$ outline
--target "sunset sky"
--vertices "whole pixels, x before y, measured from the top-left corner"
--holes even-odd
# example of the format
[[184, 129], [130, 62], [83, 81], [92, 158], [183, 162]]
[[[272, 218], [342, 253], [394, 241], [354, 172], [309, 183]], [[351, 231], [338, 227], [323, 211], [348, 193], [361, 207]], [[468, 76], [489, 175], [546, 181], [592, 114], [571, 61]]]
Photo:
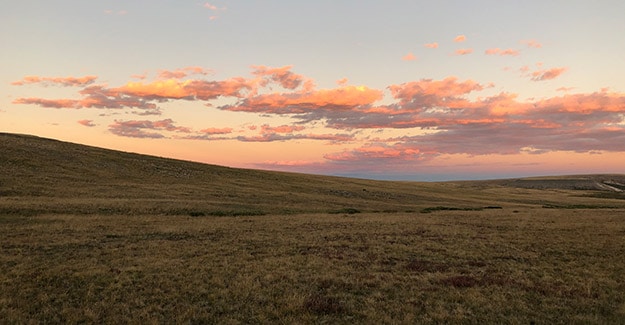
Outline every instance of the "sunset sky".
[[105, 1], [63, 0], [59, 1], [6, 1], [0, 5], [0, 132], [23, 133], [101, 147], [228, 166], [393, 180], [430, 180], [475, 179], [564, 174], [625, 173], [625, 18], [625, 1], [483, 1], [236, 1], [232, 0], [190, 1]]

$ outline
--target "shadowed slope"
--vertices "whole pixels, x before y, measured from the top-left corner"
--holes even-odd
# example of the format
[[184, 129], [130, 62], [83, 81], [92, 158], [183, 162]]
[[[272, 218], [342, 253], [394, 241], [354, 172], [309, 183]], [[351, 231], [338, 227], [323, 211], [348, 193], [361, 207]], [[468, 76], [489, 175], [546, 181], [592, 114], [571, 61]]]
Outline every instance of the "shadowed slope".
[[49, 212], [56, 213], [80, 213], [133, 214], [144, 213], [210, 215], [250, 215], [272, 213], [382, 211], [415, 211], [434, 206], [449, 206], [471, 208], [495, 205], [557, 204], [566, 198], [566, 204], [575, 204], [578, 199], [559, 192], [555, 198], [544, 194], [534, 196], [540, 190], [511, 188], [511, 182], [456, 182], [434, 183], [412, 182], [391, 182], [231, 168], [110, 150], [24, 135], [0, 133], [0, 212], [28, 214]]

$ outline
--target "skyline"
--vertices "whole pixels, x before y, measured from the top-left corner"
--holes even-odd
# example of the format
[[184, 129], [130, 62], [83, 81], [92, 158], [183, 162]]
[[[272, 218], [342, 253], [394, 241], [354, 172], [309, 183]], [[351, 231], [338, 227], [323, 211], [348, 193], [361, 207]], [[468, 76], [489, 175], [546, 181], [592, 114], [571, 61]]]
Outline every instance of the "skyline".
[[24, 133], [121, 150], [227, 166], [392, 180], [428, 180], [475, 179], [589, 173], [624, 173], [625, 149], [625, 44], [618, 37], [625, 24], [619, 14], [625, 10], [625, 3], [617, 1], [530, 1], [520, 4], [497, 1], [450, 2], [438, 3], [403, 1], [388, 3], [365, 1], [297, 3], [283, 1], [243, 2], [223, 1], [145, 1], [93, 3], [74, 1], [5, 4], [0, 16], [0, 39], [7, 47], [0, 56], [3, 74], [0, 78], [0, 132]]

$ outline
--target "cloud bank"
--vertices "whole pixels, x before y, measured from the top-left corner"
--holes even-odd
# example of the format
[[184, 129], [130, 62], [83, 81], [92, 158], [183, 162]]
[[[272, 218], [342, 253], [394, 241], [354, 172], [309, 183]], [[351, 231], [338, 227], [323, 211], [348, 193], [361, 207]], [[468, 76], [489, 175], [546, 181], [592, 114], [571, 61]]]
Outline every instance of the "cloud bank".
[[[313, 79], [294, 72], [291, 66], [275, 67], [253, 66], [249, 76], [215, 80], [207, 79], [212, 70], [195, 67], [159, 71], [156, 78], [114, 86], [96, 84], [97, 76], [73, 77], [58, 77], [28, 76], [12, 84], [16, 86], [29, 85], [79, 87], [76, 98], [55, 99], [35, 97], [16, 98], [13, 103], [60, 109], [87, 109], [120, 110], [141, 115], [167, 113], [160, 107], [166, 103], [178, 101], [203, 103], [206, 109], [288, 119], [291, 123], [252, 125], [206, 125], [199, 127], [179, 125], [171, 118], [149, 119], [118, 119], [108, 125], [110, 134], [126, 137], [158, 139], [166, 138], [217, 141], [261, 142], [290, 141], [320, 141], [331, 145], [323, 156], [325, 164], [360, 166], [379, 164], [398, 167], [418, 165], [443, 155], [463, 154], [472, 156], [526, 154], [536, 155], [562, 151], [584, 153], [625, 152], [625, 94], [604, 89], [590, 93], [572, 93], [573, 87], [556, 88], [565, 91], [564, 95], [532, 100], [520, 100], [517, 94], [505, 92], [487, 95], [481, 93], [495, 85], [450, 76], [440, 79], [422, 79], [389, 85], [382, 89], [351, 85], [346, 78], [339, 80], [334, 88], [318, 88]], [[556, 79], [567, 71], [566, 67], [545, 68], [537, 63], [535, 70], [525, 67], [520, 68], [522, 75], [535, 82]], [[515, 50], [491, 48], [485, 54], [496, 55], [516, 55]], [[92, 120], [79, 120], [80, 125], [95, 127], [99, 124]]]

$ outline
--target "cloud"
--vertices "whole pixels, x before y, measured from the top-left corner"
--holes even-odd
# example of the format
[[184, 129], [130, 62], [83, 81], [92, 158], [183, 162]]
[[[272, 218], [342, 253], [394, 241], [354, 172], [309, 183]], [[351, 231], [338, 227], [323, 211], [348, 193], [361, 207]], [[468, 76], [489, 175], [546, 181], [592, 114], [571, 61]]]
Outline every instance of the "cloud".
[[531, 39], [529, 40], [521, 40], [520, 43], [525, 45], [530, 48], [541, 48], [542, 46], [543, 45], [535, 40]]
[[86, 120], [82, 120], [76, 121], [80, 124], [84, 126], [91, 127], [93, 127], [97, 125], [93, 123], [93, 120], [88, 120], [84, 119]]
[[558, 68], [554, 68], [542, 70], [538, 70], [531, 73], [531, 80], [534, 81], [538, 81], [551, 80], [556, 78], [568, 70], [568, 68], [566, 67], [560, 67]]
[[348, 82], [349, 81], [348, 78], [343, 78], [341, 79], [340, 79], [336, 81], [337, 85], [341, 86], [345, 86]]
[[459, 99], [470, 92], [482, 90], [484, 86], [474, 81], [470, 80], [459, 82], [456, 77], [449, 77], [442, 80], [423, 79], [419, 81], [415, 81], [396, 85], [392, 85], [388, 87], [393, 97], [399, 100], [403, 108], [421, 108], [431, 106], [444, 105]]
[[141, 120], [131, 120], [127, 121], [115, 120], [114, 123], [109, 125], [109, 131], [119, 136], [141, 138], [165, 138], [166, 136], [158, 132], [150, 132], [145, 130], [168, 131], [172, 132], [189, 133], [193, 132], [188, 128], [175, 126], [173, 121], [170, 119], [166, 119], [157, 121]]
[[439, 46], [437, 42], [432, 42], [434, 43], [428, 43], [424, 44], [424, 47], [434, 49], [439, 47]]
[[135, 97], [139, 97], [145, 100], [166, 100], [171, 99], [200, 100], [207, 100], [222, 97], [243, 97], [242, 92], [246, 90], [251, 90], [254, 86], [244, 78], [232, 78], [227, 80], [217, 81], [195, 80], [187, 80], [183, 81], [176, 79], [157, 80], [150, 83], [138, 82], [130, 82], [118, 88], [111, 88], [111, 91], [125, 95]]
[[409, 53], [407, 54], [401, 58], [403, 59], [401, 60], [408, 61], [413, 61], [417, 59], [415, 55], [413, 53]]
[[458, 49], [453, 52], [457, 55], [467, 55], [472, 53], [473, 51], [473, 49], [469, 48], [466, 48], [462, 49]]
[[267, 124], [263, 124], [265, 125], [261, 125], [261, 133], [291, 133], [304, 130], [305, 128], [304, 126], [298, 125], [295, 126], [283, 125], [275, 127], [272, 127]]
[[25, 76], [22, 80], [13, 82], [10, 84], [15, 85], [38, 84], [45, 86], [49, 86], [53, 85], [69, 87], [72, 86], [85, 86], [93, 83], [98, 77], [90, 75], [91, 76], [77, 77], [49, 77], [29, 76]]
[[[347, 85], [347, 79], [342, 79], [335, 88], [317, 89], [312, 79], [294, 72], [291, 66], [275, 67], [253, 66], [249, 77], [236, 77], [219, 80], [201, 78], [211, 71], [198, 67], [190, 67], [172, 70], [161, 70], [155, 80], [144, 80], [115, 86], [86, 84], [77, 92], [78, 98], [56, 99], [29, 97], [14, 99], [14, 103], [56, 108], [93, 108], [126, 110], [138, 114], [161, 114], [160, 104], [172, 101], [197, 101], [220, 110], [278, 115], [281, 121], [289, 119], [292, 123], [241, 126], [236, 132], [232, 127], [194, 129], [178, 125], [172, 119], [150, 120], [116, 120], [109, 127], [110, 132], [119, 136], [145, 138], [168, 138], [257, 142], [312, 140], [325, 141], [329, 144], [350, 143], [350, 149], [325, 153], [326, 164], [355, 168], [382, 163], [386, 166], [414, 166], [443, 155], [540, 154], [557, 151], [592, 152], [622, 152], [625, 139], [625, 94], [604, 89], [594, 93], [563, 93], [559, 96], [535, 100], [520, 100], [516, 94], [504, 92], [481, 97], [480, 92], [494, 86], [469, 79], [461, 80], [452, 76], [440, 79], [424, 79], [389, 85], [386, 90]], [[567, 68], [546, 68], [540, 63], [532, 67], [527, 66], [520, 68], [522, 75], [536, 81], [557, 78]], [[22, 83], [65, 85], [81, 83], [69, 78], [38, 77], [22, 79]], [[81, 120], [81, 125], [96, 125], [92, 120]], [[506, 50], [492, 50], [499, 55]], [[384, 99], [385, 90], [391, 95]]]
[[174, 70], [173, 71], [169, 70], [160, 70], [158, 74], [158, 79], [182, 79], [191, 75], [207, 75], [213, 72], [211, 70], [205, 69], [201, 67], [197, 66], [190, 66], [192, 67], [187, 67]]
[[207, 128], [199, 131], [201, 132], [201, 133], [209, 135], [225, 134], [229, 134], [233, 132], [233, 129], [228, 127], [226, 128]]
[[462, 42], [466, 41], [466, 36], [464, 35], [459, 35], [454, 38], [454, 42]]
[[567, 92], [571, 91], [576, 88], [574, 87], [560, 87], [556, 89], [556, 91], [563, 92]]
[[244, 142], [270, 142], [279, 141], [302, 140], [317, 140], [333, 142], [343, 142], [350, 141], [354, 139], [352, 135], [344, 134], [286, 134], [270, 133], [266, 133], [256, 136], [240, 136], [235, 138], [238, 140]]
[[511, 49], [507, 49], [503, 50], [499, 48], [491, 48], [486, 50], [485, 49], [485, 54], [488, 55], [492, 55], [507, 56], [505, 55], [512, 56], [517, 56], [521, 53], [517, 50]]
[[204, 2], [203, 7], [208, 9], [211, 10], [215, 11], [219, 9], [218, 7], [209, 3], [205, 3]]
[[312, 110], [322, 109], [333, 110], [348, 110], [358, 106], [369, 105], [376, 101], [382, 99], [383, 95], [380, 90], [372, 89], [365, 86], [345, 86], [333, 89], [323, 89], [304, 92], [265, 94], [249, 97], [243, 99], [234, 105], [227, 105], [219, 107], [224, 110], [277, 114], [291, 114], [306, 113]]
[[[344, 142], [353, 140], [353, 136], [348, 134], [317, 134], [307, 133], [309, 134], [295, 133], [305, 130], [307, 127], [300, 125], [288, 125], [272, 126], [265, 124], [260, 126], [260, 134], [255, 136], [240, 136], [235, 139], [245, 142], [270, 142], [277, 141], [300, 140], [318, 140], [334, 142]], [[248, 128], [255, 131], [257, 128]]]
[[305, 79], [302, 75], [296, 74], [290, 71], [293, 66], [286, 66], [278, 68], [274, 68], [263, 66], [252, 66], [255, 70], [251, 73], [257, 76], [262, 77], [266, 80], [260, 84], [265, 87], [268, 83], [270, 81], [276, 82], [286, 89], [296, 89], [306, 81], [310, 81], [306, 88], [310, 89], [312, 85], [312, 80]]

